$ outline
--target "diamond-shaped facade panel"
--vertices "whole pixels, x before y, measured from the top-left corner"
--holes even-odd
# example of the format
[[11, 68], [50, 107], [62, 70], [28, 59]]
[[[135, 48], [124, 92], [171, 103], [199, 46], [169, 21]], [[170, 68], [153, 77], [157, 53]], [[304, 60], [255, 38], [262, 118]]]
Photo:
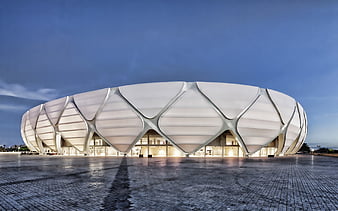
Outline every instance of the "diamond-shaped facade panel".
[[45, 103], [44, 107], [47, 113], [47, 114], [53, 125], [56, 125], [59, 119], [62, 112], [65, 107], [68, 100], [68, 97], [63, 97], [65, 98], [61, 98]]
[[98, 110], [103, 103], [106, 96], [109, 91], [109, 89], [100, 89], [102, 90], [93, 91], [74, 95], [74, 99], [75, 103], [81, 112], [87, 120], [92, 120], [95, 116]]
[[30, 150], [36, 151], [40, 151], [40, 149], [38, 143], [36, 139], [35, 132], [32, 127], [29, 119], [29, 115], [30, 111], [29, 111], [25, 122], [24, 129], [24, 134], [26, 135], [26, 139], [29, 144], [34, 148]]
[[296, 143], [292, 143], [291, 147], [285, 152], [288, 154], [293, 154], [297, 152], [298, 152], [302, 145], [305, 137], [306, 137], [306, 129], [305, 116], [304, 111], [300, 105], [300, 104], [297, 103], [299, 113], [300, 117], [300, 123], [301, 127], [299, 136]]
[[305, 133], [300, 144], [299, 144], [298, 148], [294, 153], [298, 152], [304, 143], [307, 135], [307, 130], [305, 127]]
[[66, 107], [61, 116], [59, 122], [58, 126], [58, 130], [61, 132], [61, 136], [79, 151], [82, 152], [85, 150], [86, 138], [88, 131], [86, 123], [75, 106], [71, 101]]
[[272, 90], [269, 89], [268, 92], [272, 100], [276, 106], [281, 116], [283, 123], [286, 124], [289, 122], [292, 116], [294, 109], [296, 105], [296, 101], [292, 98], [280, 92], [279, 92]]
[[147, 118], [153, 118], [180, 92], [183, 87], [184, 83], [182, 82], [167, 82], [165, 83], [150, 83], [133, 85], [123, 86], [119, 88], [121, 93], [129, 102]]
[[[301, 125], [301, 130], [298, 141], [296, 144], [296, 145], [292, 151], [290, 152], [288, 152], [292, 154], [298, 152], [299, 150], [302, 146], [306, 137], [307, 133], [307, 124], [306, 115], [303, 109], [298, 109], [302, 112], [300, 116], [300, 119], [303, 119], [302, 126]], [[300, 106], [300, 104], [297, 105]]]
[[132, 107], [125, 102], [120, 96], [112, 92], [109, 98], [103, 107], [101, 112], [97, 115], [96, 120], [96, 128], [99, 133], [112, 145], [118, 150], [123, 152], [127, 152], [127, 150], [134, 142], [137, 136], [142, 132], [143, 128], [143, 124], [142, 120], [132, 108]]
[[29, 113], [29, 117], [30, 123], [32, 128], [35, 129], [36, 125], [37, 119], [42, 108], [42, 105], [40, 105], [35, 107], [31, 109], [30, 109]]
[[301, 130], [298, 140], [298, 141], [295, 146], [291, 153], [295, 153], [299, 151], [300, 147], [301, 147], [306, 134], [306, 129], [304, 126]]
[[21, 122], [21, 132], [20, 130], [22, 138], [26, 146], [30, 145], [28, 141], [27, 140], [24, 129], [25, 128], [26, 120], [28, 115], [28, 111], [27, 113], [26, 111], [22, 117]]
[[287, 128], [286, 132], [285, 141], [284, 147], [282, 152], [285, 153], [293, 143], [294, 141], [298, 141], [296, 140], [300, 133], [301, 126], [300, 123], [300, 117], [298, 111], [298, 109], [295, 109], [295, 112], [290, 123]]
[[279, 117], [277, 112], [272, 104], [269, 99], [265, 96], [260, 96], [256, 102], [249, 108], [239, 120], [237, 125], [237, 129], [245, 144], [249, 152], [252, 153], [271, 142], [274, 139], [280, 134], [282, 125]]
[[199, 148], [222, 130], [223, 122], [221, 116], [213, 109], [212, 104], [205, 99], [201, 94], [194, 90], [189, 90], [181, 96], [159, 119], [159, 127], [172, 141], [187, 153], [191, 153]]
[[300, 124], [302, 127], [305, 121], [304, 110], [302, 106], [298, 103], [297, 104], [297, 105], [300, 117]]
[[299, 148], [301, 148], [301, 147], [305, 141], [305, 140], [307, 136], [308, 131], [306, 130], [308, 130], [307, 125], [307, 117], [305, 111], [304, 111], [303, 115], [304, 113], [304, 123], [303, 128], [305, 129], [305, 133], [301, 144], [300, 144]]
[[259, 88], [258, 87], [243, 85], [220, 83], [197, 82], [199, 88], [202, 92], [204, 94], [216, 105], [227, 118], [232, 119], [236, 117], [248, 107], [254, 101], [257, 96], [259, 92]]
[[[302, 142], [299, 144], [298, 149], [296, 152], [295, 150], [295, 153], [298, 152], [301, 147], [302, 147], [303, 143], [304, 143], [307, 136], [308, 131], [306, 130], [308, 130], [307, 125], [307, 117], [305, 111], [303, 111], [304, 121], [303, 127], [302, 127], [304, 131], [304, 136], [303, 134]], [[302, 133], [301, 136], [302, 138]]]
[[46, 114], [45, 110], [42, 110], [38, 118], [36, 129], [36, 132], [38, 136], [45, 145], [51, 149], [51, 150], [56, 151], [55, 134], [54, 128], [53, 127]]

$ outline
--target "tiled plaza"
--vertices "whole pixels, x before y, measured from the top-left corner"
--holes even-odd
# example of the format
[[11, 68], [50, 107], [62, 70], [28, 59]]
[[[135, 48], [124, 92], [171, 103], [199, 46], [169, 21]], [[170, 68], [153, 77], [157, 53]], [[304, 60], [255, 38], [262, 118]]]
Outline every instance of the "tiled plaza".
[[156, 210], [338, 210], [338, 158], [315, 156], [295, 156], [275, 158], [152, 158], [83, 157], [0, 155], [0, 210]]

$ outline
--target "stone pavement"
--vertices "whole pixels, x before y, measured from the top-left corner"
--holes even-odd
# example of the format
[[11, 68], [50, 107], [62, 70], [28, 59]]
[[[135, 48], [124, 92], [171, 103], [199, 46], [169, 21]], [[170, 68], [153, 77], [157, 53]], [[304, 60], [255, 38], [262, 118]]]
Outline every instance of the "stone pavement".
[[338, 210], [338, 158], [317, 156], [295, 156], [276, 158], [151, 158], [82, 157], [35, 156], [0, 155], [0, 210], [156, 210]]

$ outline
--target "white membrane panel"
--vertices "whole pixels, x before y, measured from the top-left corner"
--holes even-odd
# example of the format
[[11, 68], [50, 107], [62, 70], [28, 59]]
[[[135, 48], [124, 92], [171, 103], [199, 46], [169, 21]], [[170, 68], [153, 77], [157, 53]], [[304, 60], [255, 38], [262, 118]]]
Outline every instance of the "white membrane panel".
[[298, 136], [300, 132], [300, 120], [298, 110], [297, 108], [288, 127], [286, 131], [285, 142], [284, 147], [282, 153], [285, 153], [287, 149], [291, 146], [294, 141], [296, 141], [296, 139]]
[[302, 127], [305, 121], [304, 110], [302, 106], [298, 103], [297, 104], [300, 117], [300, 123]]
[[215, 111], [210, 103], [199, 93], [193, 90], [189, 90], [181, 96], [159, 119], [159, 127], [171, 140], [187, 153], [193, 152], [215, 135], [222, 130], [223, 122], [219, 114]]
[[65, 98], [61, 98], [45, 103], [44, 107], [47, 113], [47, 114], [51, 121], [53, 125], [56, 125], [62, 112], [66, 104], [67, 98], [68, 97], [63, 97]]
[[96, 120], [96, 127], [98, 132], [118, 150], [122, 152], [127, 152], [128, 148], [132, 145], [138, 135], [142, 132], [143, 128], [143, 123], [142, 119], [138, 116], [131, 106], [126, 103], [121, 97], [116, 94], [111, 94], [109, 98], [103, 107], [101, 112], [97, 115]]
[[221, 83], [196, 82], [202, 93], [206, 95], [221, 111], [227, 118], [232, 119], [236, 117], [252, 103], [256, 98], [259, 91], [258, 87], [244, 85]]
[[36, 129], [36, 132], [38, 136], [44, 144], [45, 144], [50, 148], [55, 151], [56, 151], [55, 140], [55, 133], [54, 129], [47, 116], [45, 110], [42, 110], [38, 118]]
[[303, 112], [302, 116], [304, 121], [302, 127], [300, 134], [300, 137], [295, 149], [294, 149], [292, 153], [295, 153], [299, 151], [299, 150], [302, 146], [306, 138], [307, 132], [307, 121], [306, 114], [303, 110]]
[[263, 147], [269, 143], [279, 135], [282, 126], [277, 112], [272, 104], [268, 98], [264, 96], [260, 96], [256, 102], [244, 114], [239, 120], [237, 125], [237, 129], [245, 144], [250, 154], [258, 150], [260, 148], [257, 146]]
[[306, 130], [304, 126], [301, 130], [299, 138], [297, 143], [296, 144], [296, 145], [292, 151], [291, 153], [295, 153], [298, 152], [298, 151], [300, 148], [305, 137], [306, 133], [305, 134]]
[[32, 145], [27, 139], [25, 132], [26, 121], [28, 121], [27, 116], [28, 118], [28, 111], [23, 115], [21, 123], [21, 135], [26, 146], [30, 149], [35, 149]]
[[70, 102], [66, 107], [60, 118], [58, 126], [59, 131], [61, 132], [61, 136], [72, 145], [80, 151], [84, 151], [84, 149], [87, 133], [87, 126], [85, 122], [82, 118], [78, 111], [75, 107], [73, 103]]
[[35, 129], [36, 124], [38, 116], [42, 108], [42, 105], [39, 105], [29, 110], [29, 117], [30, 123], [32, 128]]
[[308, 131], [307, 124], [308, 126], [307, 120], [307, 116], [305, 112], [304, 113], [304, 123], [303, 127], [305, 128], [305, 134], [303, 142], [304, 142], [308, 133]]
[[74, 99], [75, 103], [81, 112], [87, 120], [92, 120], [95, 116], [98, 110], [103, 103], [109, 89], [100, 89], [102, 90], [93, 91], [74, 95]]
[[305, 139], [305, 136], [302, 141], [298, 147], [298, 148], [295, 152], [295, 153], [298, 152], [304, 143]]
[[21, 124], [21, 128], [20, 126], [21, 130], [21, 135], [25, 144], [25, 145], [29, 145], [29, 144], [26, 137], [24, 130], [24, 129], [26, 122], [26, 118], [28, 114], [28, 112], [25, 112], [23, 116], [22, 115]]
[[272, 100], [276, 106], [281, 116], [283, 123], [286, 124], [290, 121], [292, 114], [296, 105], [296, 101], [292, 98], [280, 92], [272, 90], [269, 89], [268, 92]]
[[246, 146], [249, 152], [255, 152], [262, 148], [262, 146], [260, 145], [248, 145]]
[[299, 148], [301, 148], [302, 144], [304, 143], [307, 136], [307, 131], [308, 133], [307, 128], [306, 126], [305, 128], [305, 134], [302, 142]]
[[40, 151], [35, 135], [35, 131], [32, 128], [30, 122], [28, 118], [29, 116], [29, 112], [30, 112], [29, 110], [27, 118], [25, 123], [24, 132], [25, 133], [27, 142], [29, 142], [29, 144], [35, 148], [32, 149], [30, 150], [36, 151]]
[[151, 83], [132, 85], [125, 86], [119, 87], [121, 93], [131, 104], [147, 118], [152, 118], [156, 116], [181, 90], [185, 82], [163, 82], [161, 83]]

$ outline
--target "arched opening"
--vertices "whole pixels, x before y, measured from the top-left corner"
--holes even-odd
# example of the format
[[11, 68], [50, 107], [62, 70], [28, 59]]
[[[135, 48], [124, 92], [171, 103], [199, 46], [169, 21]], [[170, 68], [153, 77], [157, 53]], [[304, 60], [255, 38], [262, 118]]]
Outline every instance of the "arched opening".
[[41, 141], [42, 145], [44, 149], [44, 152], [48, 155], [52, 155], [57, 154], [56, 151], [49, 146], [45, 143], [43, 142], [45, 141]]
[[73, 155], [75, 156], [80, 154], [79, 150], [74, 147], [71, 143], [67, 141], [61, 136], [60, 139], [61, 137], [60, 143], [61, 141], [61, 152], [62, 150], [61, 154], [70, 156]]
[[[98, 134], [94, 133], [92, 137], [89, 142], [89, 155], [92, 156], [120, 156], [120, 153], [108, 144], [105, 140], [101, 138]], [[121, 156], [123, 155], [122, 153]]]
[[167, 140], [160, 135], [154, 130], [149, 130], [141, 139], [136, 142], [136, 143], [132, 148], [128, 155], [134, 157], [180, 157], [185, 155]]
[[278, 137], [275, 138], [275, 139], [265, 146], [263, 147], [259, 150], [251, 155], [249, 156], [252, 157], [265, 157], [274, 156], [276, 154], [278, 146]]
[[196, 157], [243, 157], [244, 155], [243, 151], [239, 145], [235, 138], [231, 133], [230, 131], [226, 131], [220, 135], [208, 144], [204, 146], [194, 153], [189, 156]]

